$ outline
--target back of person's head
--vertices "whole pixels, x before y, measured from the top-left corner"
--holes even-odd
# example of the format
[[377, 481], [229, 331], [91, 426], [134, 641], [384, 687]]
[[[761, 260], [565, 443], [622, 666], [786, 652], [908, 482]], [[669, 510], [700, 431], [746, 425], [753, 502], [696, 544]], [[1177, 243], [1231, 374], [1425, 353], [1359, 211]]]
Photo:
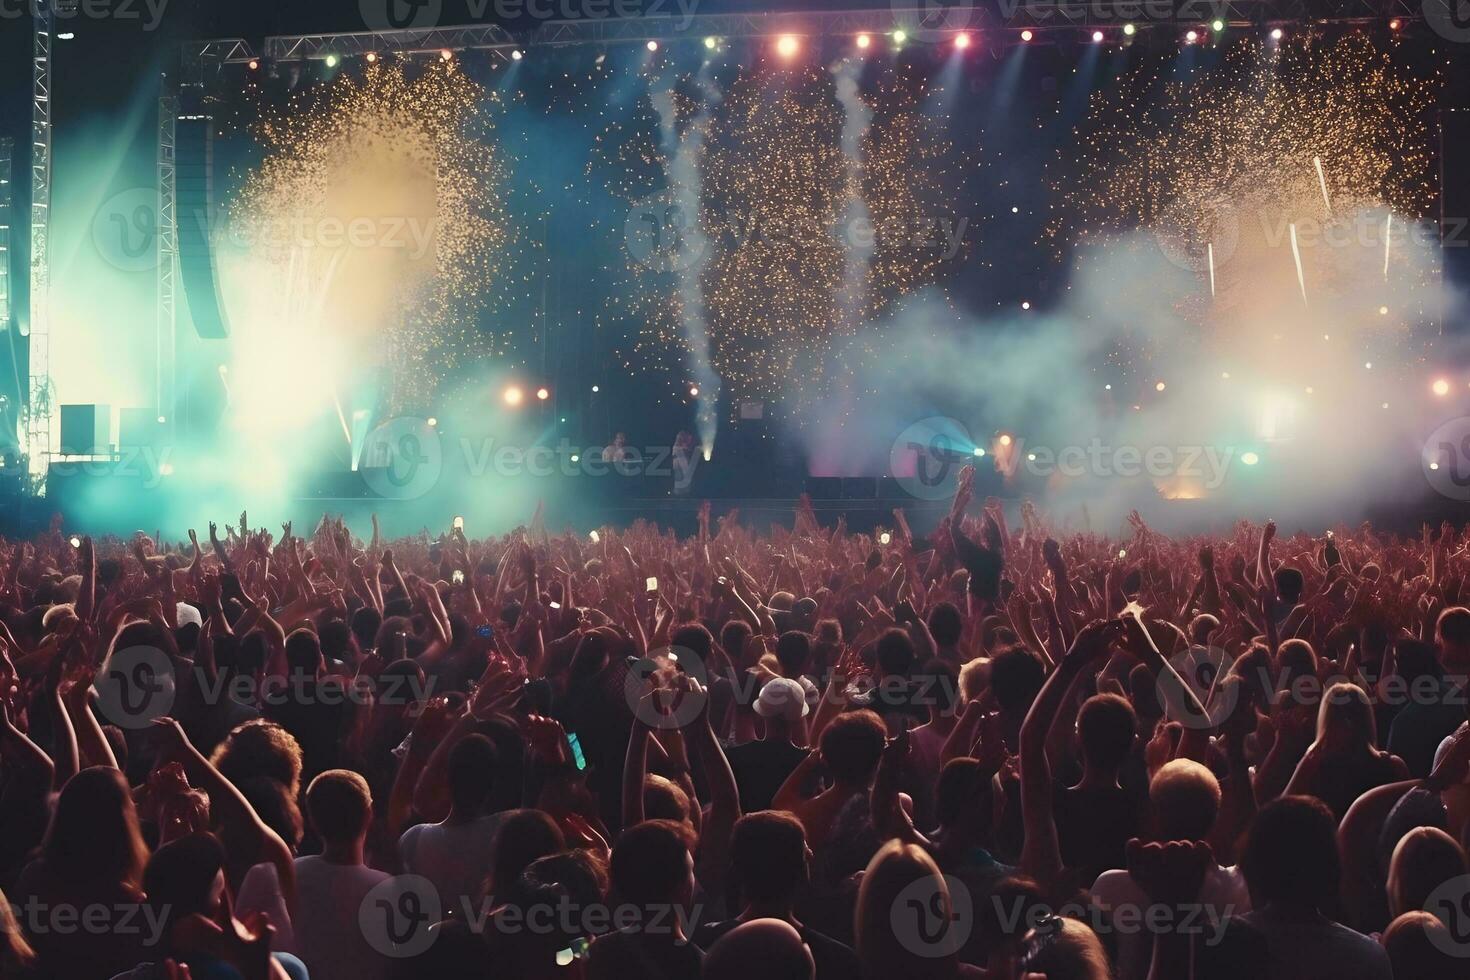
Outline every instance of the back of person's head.
[[810, 636], [806, 633], [798, 630], [787, 630], [779, 636], [776, 646], [775, 655], [780, 665], [782, 675], [791, 678], [798, 677], [807, 671], [812, 651]]
[[1463, 606], [1455, 606], [1443, 610], [1438, 617], [1436, 625], [1436, 636], [1444, 645], [1462, 648], [1470, 646], [1470, 609]]
[[1389, 865], [1387, 885], [1390, 914], [1396, 916], [1411, 911], [1425, 909], [1432, 893], [1444, 882], [1467, 875], [1467, 856], [1457, 841], [1443, 830], [1432, 827], [1418, 827], [1403, 836], [1395, 847]]
[[91, 767], [80, 771], [69, 779], [60, 792], [44, 841], [42, 854], [47, 868], [65, 881], [78, 886], [89, 883], [139, 885], [147, 854], [130, 788], [120, 771], [109, 767]]
[[928, 626], [935, 643], [942, 648], [952, 648], [958, 645], [963, 631], [963, 618], [957, 606], [951, 602], [943, 601], [934, 605], [929, 612]]
[[1087, 765], [1099, 767], [1105, 770], [1115, 769], [1125, 761], [1136, 740], [1137, 732], [1137, 716], [1128, 700], [1116, 694], [1100, 694], [1087, 699], [1078, 713], [1077, 730], [1082, 755]]
[[1021, 975], [1040, 975], [1050, 980], [1111, 980], [1112, 975], [1106, 950], [1096, 933], [1084, 922], [1068, 918], [1055, 918], [1034, 930], [1020, 966]]
[[1200, 613], [1193, 617], [1189, 623], [1188, 632], [1189, 641], [1193, 644], [1200, 645], [1208, 645], [1210, 637], [1220, 626], [1219, 619], [1210, 613]]
[[322, 622], [317, 629], [321, 653], [326, 660], [345, 662], [350, 660], [353, 635], [347, 622], [340, 618], [333, 617]]
[[[277, 833], [288, 846], [294, 850], [299, 845], [304, 833], [304, 819], [296, 797], [283, 785], [275, 779], [267, 776], [256, 776], [240, 780], [236, 786], [265, 825]], [[223, 825], [218, 829], [230, 850], [230, 825]]]
[[[1158, 685], [1152, 670], [1146, 664], [1136, 664], [1130, 671], [1128, 677], [1128, 695], [1135, 712], [1140, 718], [1151, 722], [1163, 717], [1164, 710], [1158, 696]], [[1144, 725], [1145, 730], [1152, 725]]]
[[732, 619], [721, 628], [720, 637], [720, 645], [733, 664], [738, 667], [745, 665], [744, 657], [747, 643], [753, 634], [750, 625], [743, 620]]
[[719, 938], [708, 951], [703, 964], [702, 977], [706, 980], [746, 980], [753, 976], [768, 980], [813, 980], [816, 968], [811, 951], [795, 928], [786, 921], [770, 918], [756, 918], [740, 924]]
[[693, 879], [691, 852], [694, 842], [693, 836], [687, 825], [667, 820], [649, 820], [624, 830], [613, 847], [610, 863], [610, 877], [613, 890], [620, 901], [642, 908], [674, 905], [687, 902], [692, 895]]
[[675, 629], [670, 638], [670, 644], [679, 651], [682, 659], [685, 651], [693, 654], [701, 665], [710, 665], [713, 645], [713, 638], [706, 626], [696, 623], [688, 623]]
[[972, 831], [982, 837], [989, 835], [993, 818], [994, 795], [991, 776], [977, 759], [960, 756], [947, 762], [941, 770], [935, 787], [936, 817], [941, 827], [953, 828], [966, 821]]
[[965, 663], [961, 668], [959, 674], [959, 683], [963, 702], [978, 700], [990, 687], [992, 662], [990, 658], [978, 657]]
[[366, 651], [374, 648], [376, 643], [378, 630], [382, 624], [382, 615], [377, 609], [371, 606], [365, 605], [352, 613], [350, 623], [351, 631], [360, 649]]
[[283, 785], [294, 798], [298, 794], [302, 767], [302, 750], [295, 737], [279, 724], [261, 719], [253, 719], [235, 727], [214, 750], [210, 760], [220, 772], [237, 785], [243, 780], [260, 776], [271, 778]]
[[1394, 977], [1410, 980], [1459, 980], [1464, 977], [1465, 962], [1448, 951], [1463, 948], [1463, 940], [1453, 935], [1443, 922], [1429, 911], [1415, 910], [1402, 913], [1390, 923], [1382, 935], [1381, 941], [1388, 955]]
[[1002, 710], [1015, 714], [1022, 714], [1027, 711], [1044, 683], [1047, 670], [1039, 655], [1023, 646], [1014, 646], [998, 652], [990, 661], [990, 685]]
[[1274, 578], [1277, 593], [1282, 602], [1289, 605], [1293, 605], [1299, 600], [1304, 588], [1304, 578], [1301, 570], [1288, 566], [1282, 566], [1275, 571]]
[[[919, 846], [894, 839], [882, 845], [869, 862], [859, 884], [854, 923], [855, 946], [865, 980], [890, 980], [898, 977], [925, 980], [956, 977], [959, 936], [955, 933], [953, 903], [948, 884], [932, 857]], [[914, 949], [915, 943], [899, 937], [899, 932], [925, 939], [924, 948]], [[895, 929], [896, 916], [912, 916], [904, 930]]]
[[554, 820], [543, 811], [530, 808], [507, 811], [497, 826], [492, 847], [491, 871], [486, 883], [488, 894], [491, 898], [509, 894], [518, 878], [533, 861], [561, 851], [565, 848], [564, 834]]
[[350, 844], [365, 835], [372, 818], [372, 796], [366, 780], [359, 774], [350, 770], [338, 769], [323, 772], [312, 780], [306, 791], [306, 808], [313, 827], [318, 835], [328, 844]]
[[647, 774], [644, 780], [644, 811], [647, 819], [662, 819], [688, 823], [691, 817], [692, 803], [686, 791], [679, 785], [666, 777], [655, 774]]
[[609, 885], [608, 868], [605, 859], [596, 852], [583, 848], [575, 848], [535, 859], [528, 864], [519, 877], [519, 886], [537, 890], [553, 887], [563, 892], [575, 908], [590, 908], [606, 900]]
[[912, 639], [905, 630], [894, 627], [885, 630], [878, 640], [876, 646], [876, 662], [880, 675], [886, 677], [907, 677], [912, 673], [917, 657]]
[[456, 743], [449, 753], [447, 775], [452, 806], [463, 814], [471, 814], [480, 810], [491, 793], [498, 756], [493, 743], [484, 734], [472, 733]]
[[161, 910], [174, 921], [193, 914], [211, 915], [216, 911], [220, 896], [216, 888], [225, 860], [225, 850], [213, 835], [206, 833], [195, 833], [181, 837], [162, 846], [149, 858], [143, 878], [143, 887], [150, 905]]
[[886, 743], [886, 728], [877, 714], [867, 709], [839, 714], [823, 730], [820, 737], [820, 750], [822, 759], [837, 781], [849, 785], [865, 785], [872, 779]]
[[1398, 673], [1408, 684], [1422, 677], [1440, 678], [1443, 674], [1437, 650], [1433, 645], [1416, 639], [1404, 638], [1395, 642], [1395, 663]]
[[1285, 682], [1281, 689], [1285, 689], [1299, 678], [1316, 675], [1318, 668], [1318, 660], [1314, 649], [1308, 641], [1298, 638], [1292, 638], [1281, 643], [1277, 654], [1283, 673], [1281, 680]]
[[323, 669], [324, 663], [320, 641], [316, 633], [309, 629], [301, 628], [293, 631], [286, 639], [285, 651], [288, 668], [292, 676], [302, 675], [313, 678]]
[[1336, 836], [1337, 820], [1326, 804], [1316, 798], [1304, 796], [1285, 796], [1270, 802], [1259, 811], [1248, 833], [1241, 864], [1256, 908], [1272, 901], [1303, 907], [1317, 908], [1333, 900], [1338, 893], [1341, 874], [1341, 865]]
[[791, 899], [808, 878], [808, 852], [804, 827], [798, 819], [784, 811], [766, 810], [744, 815], [735, 824], [729, 844], [731, 871], [739, 885], [742, 898], [747, 902], [777, 902]]
[[1353, 683], [1339, 682], [1327, 689], [1319, 706], [1316, 738], [1318, 742], [1338, 750], [1371, 747], [1375, 740], [1375, 723], [1371, 704], [1365, 692]]
[[1165, 764], [1154, 774], [1149, 786], [1149, 800], [1157, 825], [1156, 838], [1161, 841], [1197, 841], [1207, 839], [1214, 825], [1221, 801], [1221, 788], [1215, 775], [1205, 766], [1187, 759], [1175, 759]]

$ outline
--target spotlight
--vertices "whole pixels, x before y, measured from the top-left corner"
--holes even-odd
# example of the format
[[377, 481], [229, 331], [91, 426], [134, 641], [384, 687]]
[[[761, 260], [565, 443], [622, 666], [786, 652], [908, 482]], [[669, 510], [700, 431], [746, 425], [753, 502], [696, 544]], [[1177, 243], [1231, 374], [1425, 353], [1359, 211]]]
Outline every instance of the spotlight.
[[1006, 447], [1010, 446], [1012, 443], [1012, 437], [1008, 434], [1001, 434], [999, 438], [999, 442], [1001, 446]]
[[248, 62], [248, 66], [251, 71], [259, 70], [259, 60], [253, 59]]
[[74, 535], [69, 538], [70, 545], [74, 548], [78, 548], [81, 543], [80, 537]]
[[712, 36], [704, 37], [704, 46], [708, 49], [712, 50], [716, 48], [718, 43], [717, 39]]
[[879, 539], [880, 544], [887, 545], [891, 542], [891, 536], [890, 532], [885, 531], [880, 534]]
[[523, 400], [523, 394], [522, 389], [513, 385], [506, 388], [503, 394], [503, 398], [507, 405], [514, 406], [520, 405]]
[[440, 55], [442, 61], [450, 61], [453, 57], [453, 52], [448, 48], [440, 50]]
[[1024, 310], [1029, 310], [1031, 306], [1028, 300], [1021, 303], [1021, 308]]
[[228, 375], [228, 366], [224, 364], [220, 364], [218, 367], [218, 373], [222, 376]]
[[[570, 460], [573, 464], [580, 462], [580, 455], [575, 453], [570, 456]], [[592, 534], [592, 539], [595, 543], [597, 540], [597, 532], [593, 531]]]
[[544, 401], [549, 398], [549, 390], [545, 387], [539, 387], [536, 392], [536, 396], [538, 400]]
[[1225, 22], [1221, 19], [1215, 19], [1211, 24], [1212, 31], [1219, 33], [1225, 29]]
[[1186, 43], [1192, 44], [1198, 40], [1198, 35], [1197, 31], [1190, 29], [1185, 36]]
[[1221, 378], [1228, 380], [1230, 377], [1230, 373], [1227, 371], [1221, 373]]
[[1253, 451], [1247, 451], [1242, 453], [1240, 458], [1242, 463], [1249, 466], [1257, 465], [1259, 461], [1259, 457], [1257, 453]]
[[1428, 464], [1429, 470], [1439, 470], [1439, 465], [1437, 461], [1432, 461]]
[[337, 66], [339, 59], [336, 54], [328, 54], [325, 59], [325, 63], [328, 68], [333, 68]]
[[1103, 41], [1104, 37], [1103, 31], [1095, 30], [1092, 34], [1092, 41], [1095, 43], [1099, 43]]
[[157, 418], [157, 422], [160, 424], [166, 424], [167, 420], [166, 416], [160, 414]]
[[173, 475], [174, 471], [174, 467], [171, 463], [166, 462], [159, 464], [158, 471], [159, 475], [166, 477]]
[[646, 45], [647, 49], [651, 52], [657, 51], [659, 46], [657, 41], [650, 39]]
[[895, 43], [901, 45], [907, 41], [907, 33], [903, 30], [896, 30], [891, 34], [892, 38]]
[[1155, 390], [1159, 392], [1163, 392], [1166, 388], [1166, 383], [1162, 380], [1157, 382], [1155, 386]]
[[1126, 23], [1122, 29], [1124, 34], [1131, 37], [1136, 34], [1136, 26], [1131, 23]]
[[859, 34], [856, 38], [856, 46], [860, 49], [866, 49], [870, 47], [871, 43], [871, 36], [865, 33], [863, 34]]
[[74, 32], [67, 31], [65, 32], [61, 32], [56, 35], [58, 40], [65, 41], [73, 40], [76, 37]]
[[426, 420], [428, 426], [432, 428], [437, 426], [438, 422], [437, 418], [431, 416]]
[[1036, 453], [1028, 453], [1027, 456], [1028, 461], [1035, 462], [1036, 460]]
[[511, 54], [511, 58], [516, 61], [522, 60], [523, 56], [523, 52], [518, 49], [514, 49]]
[[594, 529], [589, 532], [589, 537], [592, 543], [597, 544], [600, 540], [600, 536], [598, 531]]
[[689, 388], [689, 397], [698, 397], [700, 390], [697, 385], [691, 385]]
[[600, 386], [596, 384], [591, 386], [591, 390], [594, 394], [600, 392]]
[[1373, 366], [1372, 361], [1367, 361], [1369, 362], [1365, 362], [1365, 369], [1371, 370]]
[[378, 59], [378, 55], [374, 52], [369, 52], [365, 55], [367, 63], [375, 63]]
[[1022, 31], [1020, 35], [1022, 42], [1028, 42], [1032, 40], [1035, 34], [1031, 30], [1027, 29]]
[[1277, 41], [1281, 40], [1284, 35], [1284, 31], [1279, 27], [1273, 29], [1270, 34], [1271, 39]]
[[1112, 384], [1108, 383], [1104, 385], [1104, 389], [1110, 391], [1112, 388]]
[[985, 454], [985, 450], [981, 447], [976, 446], [972, 453], [976, 457], [983, 457]]
[[1402, 23], [1399, 18], [1391, 18], [1388, 24], [1390, 31], [1396, 31], [1400, 30]]
[[1448, 394], [1450, 386], [1447, 380], [1442, 378], [1434, 381], [1432, 387], [1433, 393], [1437, 396], [1443, 397]]
[[1378, 311], [1380, 315], [1387, 315], [1389, 311], [1387, 306], [1380, 306], [1379, 311]]
[[956, 49], [963, 50], [968, 48], [971, 42], [970, 35], [966, 33], [961, 33], [956, 36], [954, 40], [954, 45]]
[[776, 47], [777, 53], [784, 58], [789, 58], [794, 56], [799, 50], [799, 41], [795, 35], [783, 35], [777, 40]]

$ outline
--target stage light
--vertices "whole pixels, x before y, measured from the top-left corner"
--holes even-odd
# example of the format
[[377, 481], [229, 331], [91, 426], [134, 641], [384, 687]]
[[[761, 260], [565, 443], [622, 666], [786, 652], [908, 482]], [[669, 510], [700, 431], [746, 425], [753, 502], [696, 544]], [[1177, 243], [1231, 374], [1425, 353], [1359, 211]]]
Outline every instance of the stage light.
[[902, 30], [896, 30], [891, 34], [892, 38], [895, 43], [901, 45], [906, 42], [907, 38], [906, 32]]
[[697, 385], [691, 385], [689, 389], [689, 397], [698, 397], [700, 390]]
[[1217, 33], [1222, 32], [1225, 28], [1225, 22], [1220, 19], [1215, 19], [1210, 26], [1212, 30]]
[[956, 36], [954, 40], [954, 46], [958, 49], [963, 50], [968, 48], [971, 42], [970, 35], [966, 33], [961, 33]]
[[885, 531], [880, 534], [879, 539], [880, 544], [887, 545], [891, 542], [891, 533]]
[[253, 59], [248, 62], [249, 69], [253, 71], [258, 70], [259, 66], [259, 60]]
[[1388, 27], [1392, 31], [1397, 31], [1401, 28], [1402, 24], [1399, 18], [1394, 18], [1389, 21]]
[[378, 55], [374, 52], [369, 52], [365, 55], [367, 62], [371, 63], [375, 63], [378, 59]]
[[704, 37], [704, 46], [708, 49], [712, 50], [716, 48], [718, 44], [718, 42], [716, 38], [712, 36]]
[[1136, 32], [1136, 26], [1131, 23], [1126, 23], [1123, 28], [1123, 33], [1127, 36], [1133, 36]]
[[1166, 383], [1163, 381], [1158, 381], [1155, 386], [1156, 391], [1163, 392], [1166, 388]]
[[173, 475], [174, 469], [172, 463], [164, 462], [159, 465], [158, 470], [159, 475], [166, 477]]
[[859, 34], [856, 38], [856, 44], [858, 48], [863, 49], [869, 48], [871, 44], [871, 37], [867, 34]]
[[1104, 385], [1104, 390], [1110, 391], [1112, 388], [1112, 384], [1108, 383]]
[[1194, 43], [1198, 38], [1198, 33], [1194, 30], [1189, 30], [1185, 36], [1186, 43]]
[[1126, 558], [1127, 554], [1126, 549], [1120, 549], [1118, 553], [1118, 558], [1122, 559]]
[[1028, 300], [1021, 303], [1021, 308], [1024, 310], [1029, 310], [1031, 306]]
[[1448, 394], [1450, 387], [1449, 382], [1442, 378], [1434, 381], [1432, 387], [1433, 393], [1437, 396], [1443, 397]]
[[659, 46], [657, 41], [650, 39], [646, 45], [647, 49], [651, 52], [657, 51]]
[[[570, 456], [570, 460], [573, 464], [580, 462], [580, 455], [575, 453]], [[592, 539], [594, 543], [597, 541], [597, 532], [593, 531], [592, 534]]]
[[981, 447], [976, 446], [972, 453], [976, 457], [983, 457], [985, 454], [985, 450]]
[[166, 416], [160, 414], [157, 418], [157, 422], [160, 424], [166, 424], [167, 421]]
[[523, 57], [523, 53], [518, 49], [514, 49], [511, 54], [511, 58], [516, 61], [520, 61]]
[[222, 376], [228, 375], [228, 366], [224, 364], [220, 364], [218, 367], [218, 373]]
[[453, 58], [453, 52], [449, 49], [442, 49], [440, 53], [441, 60], [445, 61], [447, 62]]
[[429, 427], [437, 427], [438, 421], [436, 417], [430, 417], [426, 420]]
[[783, 35], [777, 40], [776, 47], [777, 53], [786, 59], [792, 57], [799, 51], [799, 41], [795, 35]]
[[1310, 386], [1306, 386], [1305, 393], [1309, 395], [1314, 395], [1314, 387]]
[[1253, 451], [1247, 451], [1242, 453], [1240, 458], [1243, 465], [1254, 466], [1259, 462], [1259, 455]]
[[1273, 29], [1270, 35], [1273, 40], [1281, 40], [1284, 35], [1284, 33], [1282, 29], [1278, 27]]
[[1012, 437], [1008, 434], [1002, 434], [999, 438], [999, 442], [1001, 446], [1006, 447], [1010, 446], [1012, 443]]
[[1103, 31], [1095, 30], [1092, 35], [1092, 41], [1095, 43], [1099, 43], [1103, 41], [1104, 37]]
[[1371, 361], [1365, 363], [1365, 369], [1371, 370], [1373, 365]]
[[325, 59], [325, 63], [328, 68], [333, 68], [337, 66], [339, 60], [337, 54], [328, 54]]
[[1439, 465], [1437, 461], [1431, 461], [1428, 465], [1429, 470], [1439, 470]]
[[518, 406], [523, 400], [523, 390], [517, 386], [512, 385], [504, 390], [503, 397], [507, 405], [514, 406]]
[[537, 399], [544, 401], [548, 399], [550, 394], [548, 389], [544, 387], [537, 388], [536, 395]]
[[56, 35], [58, 40], [65, 41], [73, 40], [76, 37], [74, 32], [67, 31], [65, 32], [61, 32]]
[[1033, 39], [1034, 33], [1028, 29], [1022, 31], [1020, 35], [1022, 42], [1029, 42]]
[[600, 390], [600, 386], [596, 384], [591, 386], [591, 391], [594, 393], [598, 393]]
[[1387, 306], [1380, 306], [1379, 311], [1378, 311], [1380, 315], [1387, 315], [1389, 311]]
[[1028, 461], [1033, 462], [1036, 460], [1036, 453], [1028, 453], [1027, 456]]
[[1221, 373], [1221, 379], [1230, 379], [1230, 374], [1227, 370]]

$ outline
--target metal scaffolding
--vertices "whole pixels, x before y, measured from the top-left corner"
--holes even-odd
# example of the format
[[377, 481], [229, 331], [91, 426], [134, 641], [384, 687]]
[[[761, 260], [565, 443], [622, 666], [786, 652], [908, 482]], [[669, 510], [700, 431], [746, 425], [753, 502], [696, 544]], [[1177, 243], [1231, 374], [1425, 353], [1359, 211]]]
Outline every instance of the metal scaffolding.
[[32, 116], [29, 335], [29, 386], [25, 417], [25, 450], [28, 456], [30, 476], [36, 489], [43, 493], [49, 459], [55, 449], [53, 426], [54, 400], [49, 365], [49, 228], [52, 171], [51, 74], [52, 24], [53, 13], [50, 4], [38, 4], [33, 11], [33, 83]]
[[157, 159], [158, 202], [157, 207], [156, 414], [170, 425], [175, 424], [177, 390], [175, 376], [177, 334], [176, 293], [178, 261], [175, 134], [179, 103], [167, 76], [162, 76], [158, 108]]
[[0, 334], [12, 327], [12, 297], [10, 273], [10, 265], [12, 253], [11, 224], [11, 209], [13, 202], [12, 174], [13, 164], [13, 138], [0, 136]]

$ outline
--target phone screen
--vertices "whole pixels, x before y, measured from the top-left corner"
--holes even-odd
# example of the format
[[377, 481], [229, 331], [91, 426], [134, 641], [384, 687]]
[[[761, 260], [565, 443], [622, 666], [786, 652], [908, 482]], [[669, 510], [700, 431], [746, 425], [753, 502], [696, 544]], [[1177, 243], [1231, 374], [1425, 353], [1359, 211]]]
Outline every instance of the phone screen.
[[646, 580], [646, 591], [651, 592], [657, 591], [658, 587], [658, 581], [656, 577], [648, 577]]
[[586, 760], [581, 746], [579, 737], [573, 732], [568, 732], [566, 737], [572, 753], [574, 764], [579, 771], [586, 769]]
[[493, 637], [494, 633], [493, 627], [487, 624], [477, 627], [476, 634], [481, 638], [488, 639]]
[[460, 570], [455, 570], [452, 574], [452, 583], [457, 585], [459, 584], [463, 584], [464, 580], [464, 573]]
[[453, 527], [457, 530], [462, 530], [464, 527], [464, 518], [461, 516], [456, 516], [453, 521]]
[[562, 608], [561, 603], [553, 601], [548, 604], [550, 609], [559, 610]]

